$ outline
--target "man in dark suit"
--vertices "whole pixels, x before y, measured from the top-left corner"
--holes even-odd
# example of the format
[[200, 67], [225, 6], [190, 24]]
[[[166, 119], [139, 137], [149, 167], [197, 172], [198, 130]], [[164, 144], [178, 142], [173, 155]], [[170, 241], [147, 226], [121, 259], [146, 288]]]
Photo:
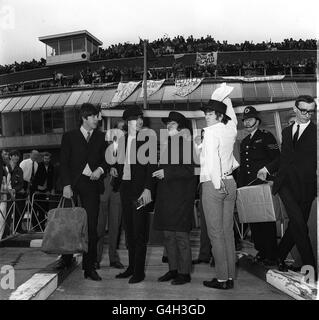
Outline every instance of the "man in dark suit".
[[100, 109], [88, 103], [84, 103], [80, 110], [81, 128], [65, 133], [62, 138], [61, 149], [61, 165], [60, 169], [63, 188], [63, 196], [69, 198], [78, 195], [80, 199], [82, 207], [86, 210], [88, 222], [88, 252], [83, 254], [82, 267], [84, 271], [84, 277], [97, 281], [101, 280], [101, 278], [93, 267], [97, 257], [97, 226], [99, 209], [100, 193], [104, 191], [103, 175], [107, 170], [107, 165], [105, 159], [106, 144], [104, 134], [97, 129], [99, 120], [101, 120], [101, 116]]
[[[249, 185], [255, 185], [263, 182], [256, 178], [256, 175], [259, 169], [270, 163], [280, 155], [279, 147], [275, 138], [269, 131], [259, 129], [261, 122], [259, 114], [255, 108], [251, 106], [247, 106], [244, 111], [242, 120], [245, 128], [248, 134], [242, 141], [240, 145], [240, 167], [238, 179], [238, 186], [241, 187]], [[276, 221], [272, 222], [262, 222], [250, 223], [250, 226], [252, 237], [255, 247], [258, 252], [255, 258], [256, 262], [261, 262], [267, 266], [273, 265], [276, 263], [277, 255], [277, 234]]]
[[273, 188], [273, 194], [278, 193], [286, 209], [289, 220], [288, 226], [283, 237], [279, 243], [278, 254], [279, 258], [278, 263], [279, 270], [284, 271], [288, 270], [285, 260], [288, 254], [295, 244], [300, 254], [301, 258], [303, 264], [313, 266], [316, 271], [315, 260], [308, 232], [307, 222], [309, 217], [312, 203], [316, 195], [317, 144], [317, 130], [316, 126], [311, 120], [311, 115], [315, 112], [316, 104], [314, 100], [311, 96], [304, 95], [298, 97], [293, 108], [296, 115], [296, 119], [295, 123], [289, 126], [282, 131], [282, 141], [281, 156], [260, 170], [256, 176], [265, 181], [267, 173], [277, 172]]
[[[112, 167], [109, 173], [114, 177], [121, 177], [120, 191], [123, 219], [128, 249], [129, 259], [129, 266], [125, 271], [117, 275], [116, 278], [130, 278], [128, 283], [137, 283], [143, 281], [145, 277], [145, 261], [149, 230], [147, 213], [149, 208], [148, 204], [152, 201], [151, 193], [152, 187], [152, 178], [153, 166], [149, 163], [141, 163], [137, 157], [139, 149], [144, 143], [144, 141], [139, 141], [138, 134], [141, 130], [143, 126], [143, 112], [139, 107], [135, 106], [125, 110], [123, 114], [123, 119], [128, 121], [128, 135], [126, 135], [119, 140], [119, 164]], [[137, 199], [141, 200], [144, 206], [137, 210]]]
[[38, 168], [33, 181], [33, 186], [36, 192], [41, 193], [35, 197], [35, 201], [38, 200], [37, 206], [38, 212], [38, 220], [41, 226], [38, 226], [38, 223], [34, 217], [33, 220], [32, 225], [37, 225], [36, 230], [43, 231], [45, 227], [45, 215], [49, 209], [49, 204], [48, 200], [50, 195], [53, 194], [53, 190], [54, 188], [53, 184], [54, 172], [54, 168], [51, 162], [51, 154], [48, 152], [43, 152], [43, 161], [38, 164]]

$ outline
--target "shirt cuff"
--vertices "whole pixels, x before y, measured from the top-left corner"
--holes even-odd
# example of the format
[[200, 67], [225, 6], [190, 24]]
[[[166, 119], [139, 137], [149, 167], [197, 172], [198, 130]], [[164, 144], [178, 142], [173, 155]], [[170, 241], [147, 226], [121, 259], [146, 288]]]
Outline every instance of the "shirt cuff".
[[104, 171], [102, 167], [97, 167], [101, 170], [102, 174], [104, 174]]
[[267, 171], [267, 172], [270, 176], [270, 173], [266, 167], [263, 168]]

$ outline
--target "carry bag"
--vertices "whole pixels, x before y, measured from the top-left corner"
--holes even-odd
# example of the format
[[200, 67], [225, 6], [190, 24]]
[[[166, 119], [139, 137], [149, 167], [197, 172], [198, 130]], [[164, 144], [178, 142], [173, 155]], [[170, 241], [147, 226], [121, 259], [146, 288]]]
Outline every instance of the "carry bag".
[[88, 237], [87, 214], [84, 208], [79, 207], [75, 207], [73, 199], [71, 197], [72, 207], [65, 208], [64, 206], [66, 198], [62, 197], [57, 208], [51, 209], [48, 213], [48, 222], [44, 231], [44, 235], [42, 243], [42, 251], [52, 254], [65, 254], [82, 253], [88, 251]]
[[272, 222], [271, 221], [283, 220], [284, 216], [284, 208], [283, 204], [280, 199], [278, 194], [272, 195], [271, 189], [272, 187], [272, 181], [264, 184], [249, 186], [242, 187], [237, 189], [237, 196], [236, 205], [239, 219], [240, 223]]

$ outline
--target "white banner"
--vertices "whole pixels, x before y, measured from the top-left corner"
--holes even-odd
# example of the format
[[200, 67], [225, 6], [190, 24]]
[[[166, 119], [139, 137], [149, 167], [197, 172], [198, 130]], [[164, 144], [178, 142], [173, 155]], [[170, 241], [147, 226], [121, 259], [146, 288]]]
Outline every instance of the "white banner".
[[283, 80], [285, 76], [286, 75], [274, 75], [272, 76], [264, 76], [252, 77], [234, 76], [226, 76], [222, 77], [223, 79], [234, 80], [239, 80], [248, 82], [265, 81], [279, 80]]
[[216, 65], [217, 65], [217, 52], [202, 53], [198, 53], [197, 51], [196, 58], [196, 63], [201, 66]]
[[113, 106], [122, 102], [130, 96], [134, 91], [141, 81], [136, 82], [130, 81], [132, 82], [124, 83], [120, 82], [111, 102], [112, 107]]
[[195, 90], [201, 83], [203, 79], [204, 78], [192, 78], [188, 79], [177, 79], [175, 82], [175, 86], [176, 90], [175, 94], [183, 97], [186, 96]]
[[[147, 80], [147, 97], [151, 96], [152, 95], [158, 91], [161, 87], [165, 81], [165, 79], [161, 80], [157, 80], [159, 81], [151, 80]], [[140, 93], [140, 98], [143, 98], [144, 96], [144, 81], [142, 84], [142, 89]]]

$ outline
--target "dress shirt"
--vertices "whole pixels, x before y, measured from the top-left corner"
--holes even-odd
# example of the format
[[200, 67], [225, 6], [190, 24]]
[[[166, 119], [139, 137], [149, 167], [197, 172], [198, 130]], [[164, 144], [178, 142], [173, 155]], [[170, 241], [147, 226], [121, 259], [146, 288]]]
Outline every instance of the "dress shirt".
[[131, 147], [132, 141], [137, 137], [130, 135], [128, 135], [127, 148], [126, 154], [123, 171], [123, 175], [122, 180], [131, 180], [130, 160], [130, 158]]
[[304, 131], [310, 123], [310, 119], [307, 123], [299, 123], [295, 122], [293, 125], [292, 130], [292, 138], [297, 130], [297, 125], [301, 126], [299, 128], [299, 133], [297, 141], [299, 139]]
[[[31, 178], [33, 162], [31, 159], [32, 158], [30, 158], [23, 160], [20, 164], [20, 166], [23, 172], [23, 177], [24, 181], [30, 182]], [[34, 176], [36, 173], [38, 168], [38, 164], [35, 160], [34, 162]]]

